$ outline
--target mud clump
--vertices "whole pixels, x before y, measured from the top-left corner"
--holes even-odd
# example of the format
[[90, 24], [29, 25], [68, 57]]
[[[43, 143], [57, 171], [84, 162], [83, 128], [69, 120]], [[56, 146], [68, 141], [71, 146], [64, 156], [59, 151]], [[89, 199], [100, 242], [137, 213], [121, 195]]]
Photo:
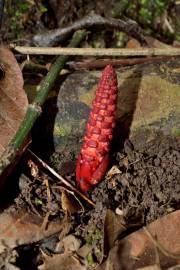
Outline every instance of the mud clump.
[[180, 145], [178, 140], [173, 140], [169, 138], [159, 138], [147, 144], [145, 149], [135, 149], [126, 141], [124, 149], [120, 152], [116, 153], [115, 158], [114, 173], [110, 171], [105, 180], [99, 184], [98, 188], [95, 188], [92, 194], [92, 199], [97, 202], [101, 201], [106, 208], [110, 208], [117, 211], [117, 209], [121, 211], [129, 224], [136, 223], [143, 224], [147, 224], [162, 216], [179, 208], [180, 194]]

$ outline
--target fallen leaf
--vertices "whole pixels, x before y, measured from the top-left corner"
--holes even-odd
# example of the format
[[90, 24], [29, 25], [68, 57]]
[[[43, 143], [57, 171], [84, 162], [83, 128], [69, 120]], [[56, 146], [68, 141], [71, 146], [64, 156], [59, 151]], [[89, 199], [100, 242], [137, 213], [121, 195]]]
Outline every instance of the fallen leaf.
[[10, 253], [8, 249], [4, 254], [0, 256], [0, 269], [13, 270], [20, 270], [20, 268], [14, 265], [18, 257], [18, 252], [15, 250], [11, 250]]
[[157, 39], [154, 38], [150, 36], [146, 36], [145, 38], [147, 43], [149, 47], [156, 48], [172, 48], [172, 46], [168, 45], [167, 44], [162, 42]]
[[112, 166], [112, 167], [108, 172], [106, 176], [107, 179], [111, 179], [114, 175], [121, 174], [122, 173], [116, 165]]
[[126, 48], [132, 49], [133, 48], [140, 48], [141, 46], [139, 42], [140, 41], [135, 40], [137, 39], [132, 38], [130, 39], [129, 40], [126, 45]]
[[[171, 48], [171, 46], [166, 44], [162, 42], [157, 39], [154, 38], [150, 36], [146, 36], [145, 39], [149, 47], [154, 48]], [[136, 39], [132, 38], [127, 42], [126, 47], [127, 48], [141, 48], [141, 44]]]
[[81, 244], [81, 240], [76, 237], [73, 235], [69, 235], [62, 240], [64, 246], [65, 252], [69, 252], [76, 251], [80, 248]]
[[161, 270], [161, 268], [157, 265], [151, 265], [153, 266], [148, 266], [136, 269], [139, 270]]
[[37, 268], [40, 270], [87, 270], [86, 264], [85, 266], [84, 263], [81, 262], [79, 258], [69, 254], [56, 254], [51, 257], [47, 256], [46, 256], [44, 260], [44, 263]]
[[2, 213], [0, 216], [0, 253], [1, 253], [8, 248], [14, 248], [20, 245], [28, 244], [31, 243], [36, 242], [44, 238], [49, 236], [62, 230], [63, 226], [63, 220], [60, 221], [56, 223], [54, 222], [49, 222], [46, 230], [42, 228], [43, 219], [38, 216], [33, 214], [29, 214], [27, 211], [23, 210], [21, 212], [15, 213], [15, 210], [13, 214], [10, 211]]
[[80, 201], [75, 195], [74, 192], [73, 192], [61, 187], [60, 189], [61, 191], [61, 195], [62, 209], [65, 211], [67, 211], [72, 214], [77, 212], [80, 211], [84, 210], [84, 209], [81, 202]]
[[0, 78], [0, 124], [1, 128], [0, 133], [0, 157], [5, 150], [7, 146], [16, 133], [25, 115], [27, 109], [28, 103], [27, 97], [23, 88], [23, 80], [22, 73], [18, 64], [14, 56], [10, 50], [0, 45], [0, 61], [1, 69], [3, 69], [4, 74]]
[[123, 217], [115, 214], [113, 211], [108, 209], [106, 215], [104, 225], [104, 245], [110, 249], [113, 247], [115, 242], [120, 235], [122, 233], [126, 230], [125, 223]]
[[[64, 247], [64, 253], [62, 254], [55, 254], [51, 257], [46, 255], [44, 257], [44, 263], [37, 268], [40, 270], [86, 270], [87, 268], [87, 262], [85, 257], [86, 257], [89, 252], [90, 252], [89, 248], [88, 248], [84, 246], [80, 248], [81, 242], [80, 240], [73, 235], [69, 235], [63, 239], [60, 243], [59, 247], [61, 246], [60, 250], [61, 249], [62, 251]], [[85, 250], [86, 255], [84, 256], [82, 255]], [[83, 252], [82, 250], [83, 247]], [[88, 253], [87, 252], [88, 249]]]
[[[180, 261], [180, 210], [172, 213], [162, 218], [155, 221], [149, 225], [145, 228], [133, 233], [121, 240], [110, 250], [108, 258], [105, 264], [102, 265], [99, 269], [111, 270], [109, 269], [117, 270], [124, 269], [122, 270], [147, 269], [154, 269], [152, 270], [161, 269], [167, 269], [173, 266], [179, 265]], [[160, 267], [161, 268], [157, 268], [157, 258], [157, 254]]]
[[80, 248], [81, 244], [81, 240], [74, 236], [74, 235], [71, 234], [62, 239], [62, 242], [61, 239], [57, 245], [56, 250], [56, 252], [58, 252], [64, 249], [65, 253], [77, 251]]
[[176, 40], [174, 41], [173, 42], [173, 47], [178, 48], [180, 48], [180, 42]]

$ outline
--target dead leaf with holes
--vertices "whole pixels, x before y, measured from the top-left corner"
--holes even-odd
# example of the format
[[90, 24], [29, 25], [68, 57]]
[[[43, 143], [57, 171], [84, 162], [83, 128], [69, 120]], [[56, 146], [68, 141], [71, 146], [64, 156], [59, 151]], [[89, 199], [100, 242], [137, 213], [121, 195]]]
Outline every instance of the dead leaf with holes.
[[25, 115], [28, 106], [28, 102], [26, 94], [23, 88], [23, 78], [22, 73], [18, 64], [12, 52], [8, 49], [0, 45], [0, 127], [1, 125], [0, 134], [0, 157], [6, 149], [8, 145], [18, 130]]

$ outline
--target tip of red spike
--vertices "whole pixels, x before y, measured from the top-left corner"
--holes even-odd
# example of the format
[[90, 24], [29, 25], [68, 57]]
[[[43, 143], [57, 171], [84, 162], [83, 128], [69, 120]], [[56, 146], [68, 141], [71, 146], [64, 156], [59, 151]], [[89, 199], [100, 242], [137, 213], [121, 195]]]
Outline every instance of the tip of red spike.
[[110, 76], [112, 74], [114, 78], [116, 75], [115, 71], [113, 67], [113, 66], [109, 64], [110, 65], [107, 65], [104, 69], [102, 74], [105, 75], [106, 75]]
[[113, 84], [117, 84], [117, 78], [116, 73], [112, 65], [108, 64], [110, 65], [107, 65], [104, 69], [102, 73], [102, 74], [101, 80], [99, 84], [100, 86], [103, 81], [104, 81], [106, 85], [108, 79], [109, 82], [109, 80], [113, 80], [114, 81]]
[[113, 66], [109, 64], [105, 66], [104, 71], [109, 72], [110, 72], [114, 71]]

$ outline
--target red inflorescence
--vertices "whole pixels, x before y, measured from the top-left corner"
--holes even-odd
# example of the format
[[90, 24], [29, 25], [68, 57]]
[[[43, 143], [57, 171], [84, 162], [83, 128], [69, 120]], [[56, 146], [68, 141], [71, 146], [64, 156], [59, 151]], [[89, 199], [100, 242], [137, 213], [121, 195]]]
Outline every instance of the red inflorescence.
[[117, 99], [117, 77], [115, 71], [111, 65], [107, 65], [103, 71], [102, 76], [98, 85], [95, 98], [93, 101], [93, 105], [86, 128], [86, 132], [84, 138], [83, 144], [80, 151], [77, 162], [76, 167], [76, 180], [78, 185], [83, 192], [87, 192], [90, 188], [100, 182], [104, 176], [106, 172], [108, 166], [109, 160], [109, 155], [110, 143], [112, 139], [113, 131], [114, 126], [115, 128], [115, 119]]

